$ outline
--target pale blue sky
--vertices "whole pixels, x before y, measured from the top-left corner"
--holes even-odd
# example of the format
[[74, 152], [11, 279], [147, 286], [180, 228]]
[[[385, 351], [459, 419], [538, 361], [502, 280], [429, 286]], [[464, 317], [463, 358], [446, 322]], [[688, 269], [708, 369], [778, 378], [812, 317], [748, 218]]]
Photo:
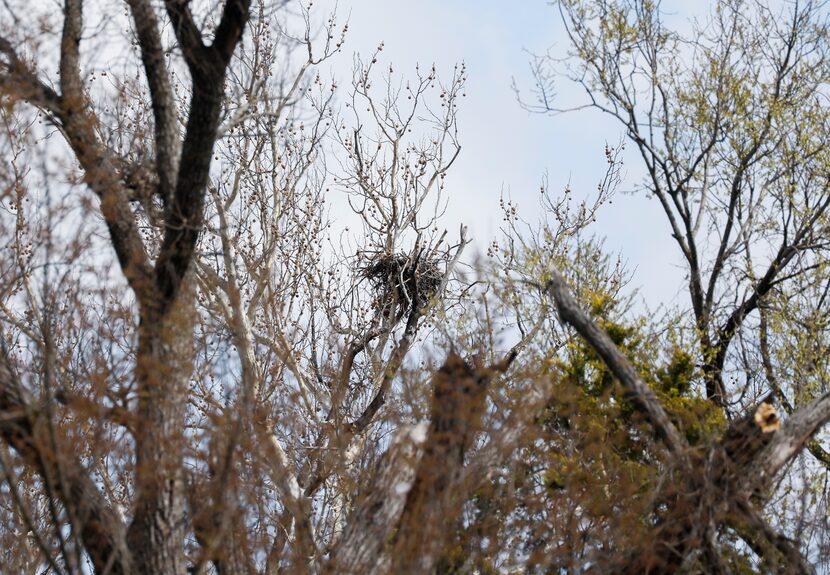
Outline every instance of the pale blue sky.
[[[555, 8], [543, 0], [339, 0], [338, 11], [340, 19], [350, 19], [345, 53], [331, 63], [336, 74], [349, 77], [354, 52], [369, 55], [382, 40], [385, 44], [382, 59], [404, 74], [418, 63], [424, 67], [436, 63], [439, 73], [451, 74], [454, 63], [464, 61], [468, 69], [468, 97], [461, 102], [460, 125], [461, 155], [447, 180], [449, 203], [444, 225], [453, 230], [461, 220], [469, 226], [480, 247], [497, 233], [501, 215], [497, 207], [500, 193], [510, 194], [527, 221], [538, 219], [538, 189], [546, 173], [552, 194], [560, 192], [568, 183], [577, 195], [590, 195], [605, 170], [604, 145], [619, 143], [622, 133], [620, 126], [598, 112], [586, 111], [553, 117], [531, 114], [520, 107], [510, 83], [514, 76], [519, 87], [532, 88], [528, 51], [540, 53], [550, 48], [561, 52], [567, 45]], [[621, 253], [636, 272], [632, 286], [638, 287], [651, 309], [662, 303], [687, 304], [684, 294], [677, 295], [683, 279], [676, 250], [658, 205], [640, 196], [620, 195], [601, 213], [596, 232], [607, 237], [607, 248]], [[631, 189], [638, 181], [642, 170], [634, 154], [627, 154], [623, 189]], [[318, 15], [333, 4], [333, 0], [314, 3]], [[676, 18], [683, 20], [690, 14], [688, 5]], [[666, 2], [663, 6], [672, 9], [681, 2]], [[704, 10], [708, 2], [699, 1], [695, 6]]]

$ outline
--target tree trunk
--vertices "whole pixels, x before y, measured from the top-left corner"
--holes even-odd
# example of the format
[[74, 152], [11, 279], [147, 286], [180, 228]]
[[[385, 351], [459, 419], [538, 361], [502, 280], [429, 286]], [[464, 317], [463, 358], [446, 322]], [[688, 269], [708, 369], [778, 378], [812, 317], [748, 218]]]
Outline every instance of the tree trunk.
[[136, 446], [136, 502], [135, 515], [128, 534], [128, 542], [133, 554], [136, 572], [144, 574], [186, 574], [184, 542], [187, 531], [185, 518], [184, 481], [182, 466], [188, 382], [192, 372], [193, 298], [190, 286], [184, 286], [172, 306], [167, 307], [166, 313], [160, 313], [155, 309], [144, 310], [141, 319], [137, 365], [137, 383], [138, 398], [137, 419], [140, 423], [134, 431]]

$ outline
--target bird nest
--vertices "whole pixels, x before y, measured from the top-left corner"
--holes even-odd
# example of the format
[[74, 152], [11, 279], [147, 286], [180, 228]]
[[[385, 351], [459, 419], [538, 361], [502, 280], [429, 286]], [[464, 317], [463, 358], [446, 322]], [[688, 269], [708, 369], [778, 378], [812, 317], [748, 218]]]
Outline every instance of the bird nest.
[[362, 276], [369, 280], [378, 295], [377, 301], [384, 315], [394, 314], [397, 319], [414, 308], [423, 306], [437, 293], [443, 278], [436, 261], [429, 260], [423, 257], [421, 253], [409, 254], [398, 253], [392, 254], [383, 252], [373, 257], [366, 266], [360, 269]]

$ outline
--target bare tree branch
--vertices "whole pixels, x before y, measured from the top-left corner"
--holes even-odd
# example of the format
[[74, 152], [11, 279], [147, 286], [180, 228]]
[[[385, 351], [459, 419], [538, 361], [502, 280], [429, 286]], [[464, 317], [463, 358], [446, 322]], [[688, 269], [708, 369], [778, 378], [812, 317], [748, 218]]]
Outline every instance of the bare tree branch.
[[[0, 436], [47, 481], [63, 480], [65, 484], [55, 485], [54, 494], [60, 497], [65, 508], [72, 511], [69, 516], [75, 523], [71, 525], [80, 535], [86, 551], [92, 560], [97, 571], [121, 575], [132, 573], [131, 554], [125, 543], [125, 526], [103, 497], [81, 462], [65, 453], [56, 453], [45, 435], [44, 411], [33, 404], [15, 374], [4, 341], [0, 340]], [[60, 458], [61, 473], [56, 469]]]
[[218, 134], [225, 76], [233, 48], [238, 43], [249, 15], [250, 0], [227, 0], [219, 29], [224, 30], [223, 44], [215, 51], [210, 51], [203, 45], [186, 2], [167, 1], [167, 10], [182, 46], [192, 77], [192, 95], [180, 163], [189, 168], [179, 172], [173, 196], [165, 215], [165, 233], [156, 267], [156, 281], [160, 294], [159, 311], [164, 312], [173, 302], [192, 259], [195, 247], [203, 226], [205, 198], [213, 149]]
[[788, 462], [805, 448], [815, 433], [830, 420], [830, 392], [822, 395], [796, 411], [785, 421], [781, 429], [775, 433], [771, 441], [757, 457], [757, 476], [747, 479], [747, 488], [751, 490], [767, 485]]
[[629, 361], [617, 348], [605, 332], [599, 329], [580, 307], [571, 294], [564, 280], [557, 270], [552, 269], [551, 277], [544, 290], [553, 297], [561, 318], [573, 327], [586, 340], [602, 359], [611, 371], [620, 381], [630, 396], [633, 403], [645, 415], [656, 431], [663, 439], [670, 452], [681, 458], [688, 446], [671, 421], [654, 393], [640, 378]]
[[156, 171], [158, 175], [159, 193], [164, 200], [165, 204], [169, 203], [177, 179], [180, 144], [177, 125], [175, 101], [165, 60], [165, 55], [159, 30], [159, 21], [153, 8], [148, 0], [128, 0], [132, 15], [146, 76], [150, 90], [154, 117]]

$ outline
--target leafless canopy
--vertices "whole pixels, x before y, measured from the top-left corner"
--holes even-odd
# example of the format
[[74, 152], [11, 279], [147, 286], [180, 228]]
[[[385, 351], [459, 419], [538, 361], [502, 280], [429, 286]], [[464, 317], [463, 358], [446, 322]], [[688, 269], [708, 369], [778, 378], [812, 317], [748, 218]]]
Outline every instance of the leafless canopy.
[[[820, 544], [799, 544], [769, 513], [794, 501], [778, 484], [806, 449], [825, 466], [830, 460], [814, 437], [830, 417], [820, 338], [798, 339], [793, 325], [826, 325], [827, 162], [825, 124], [826, 30], [813, 3], [793, 3], [786, 19], [772, 19], [760, 4], [747, 21], [739, 0], [721, 2], [705, 38], [684, 46], [659, 25], [659, 7], [650, 2], [558, 2], [574, 48], [570, 72], [596, 106], [621, 121], [647, 168], [646, 190], [660, 201], [687, 266], [692, 321], [637, 317], [620, 306], [627, 275], [588, 231], [621, 180], [620, 149], [608, 147], [595, 201], [574, 204], [570, 190], [554, 198], [542, 187], [543, 223], [525, 228], [513, 201], [503, 198], [504, 230], [479, 265], [461, 257], [471, 240], [466, 229], [443, 229], [449, 174], [461, 150], [457, 110], [465, 95], [466, 68], [419, 67], [405, 75], [383, 60], [383, 47], [355, 63], [351, 85], [339, 88], [321, 65], [341, 51], [348, 26], [295, 2], [127, 0], [126, 7], [65, 0], [61, 8], [7, 0], [0, 6], [0, 201], [0, 274], [0, 572], [18, 573], [176, 574], [589, 572], [618, 573], [729, 572], [747, 566], [806, 574]], [[810, 350], [811, 368], [785, 360], [792, 349]], [[759, 376], [741, 387], [726, 376], [741, 370]], [[763, 31], [777, 44], [753, 60]]]

